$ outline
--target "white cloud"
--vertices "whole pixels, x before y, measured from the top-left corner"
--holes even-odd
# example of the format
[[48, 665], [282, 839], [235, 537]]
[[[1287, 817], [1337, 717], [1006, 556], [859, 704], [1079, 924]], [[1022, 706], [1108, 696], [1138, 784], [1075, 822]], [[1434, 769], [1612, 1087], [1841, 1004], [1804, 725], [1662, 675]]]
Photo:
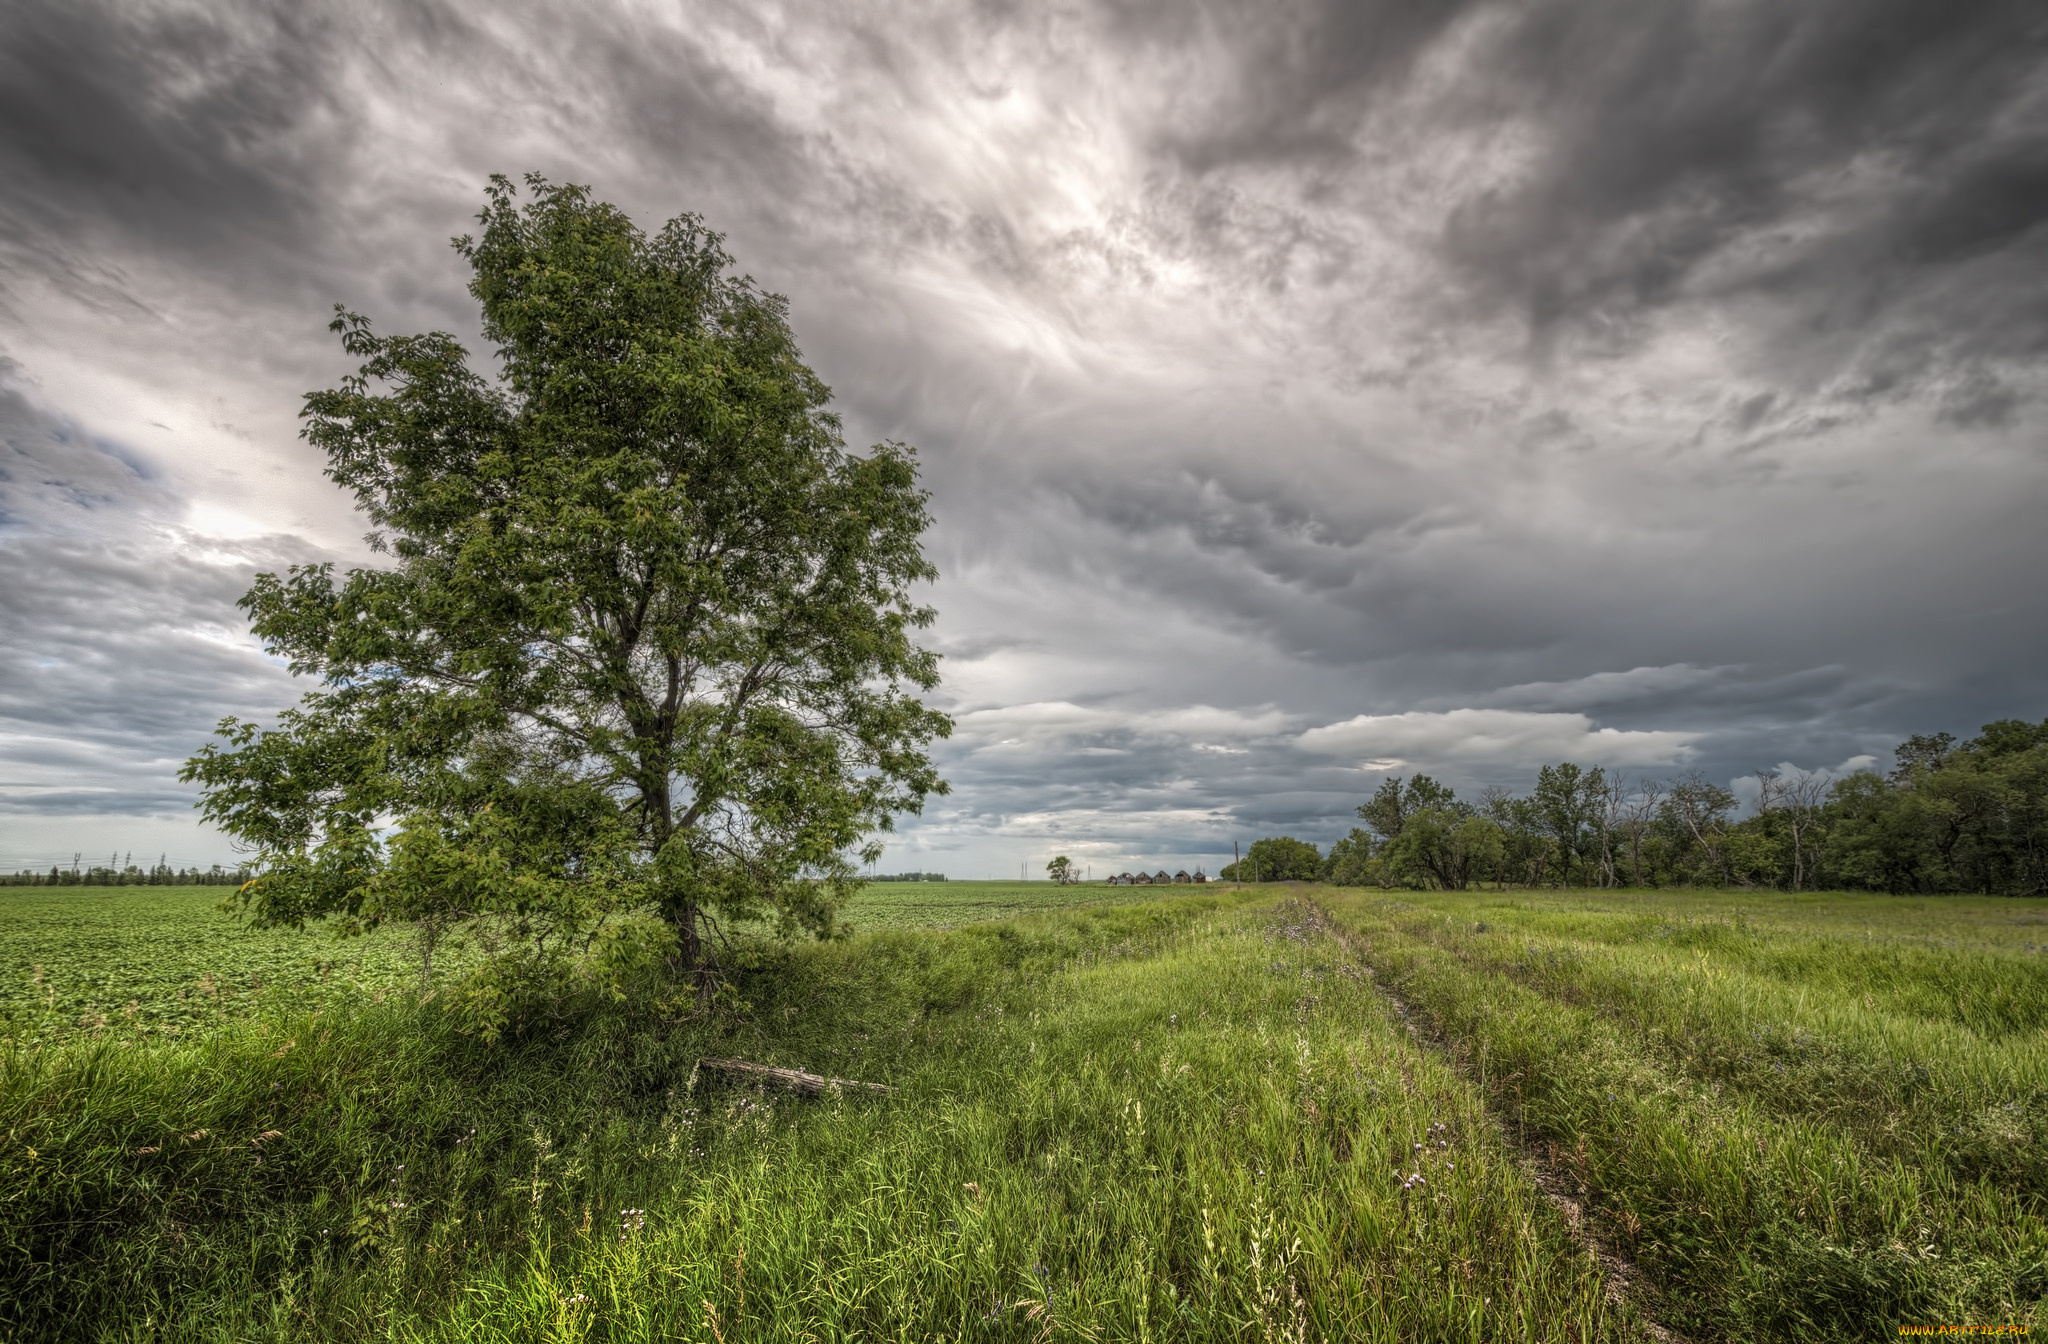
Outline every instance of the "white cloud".
[[1322, 755], [1365, 758], [1365, 769], [1384, 770], [1392, 759], [1427, 768], [1441, 763], [1527, 766], [1570, 759], [1587, 763], [1623, 766], [1667, 765], [1685, 760], [1703, 734], [1683, 731], [1635, 731], [1598, 727], [1586, 715], [1575, 713], [1464, 708], [1441, 712], [1415, 712], [1363, 716], [1305, 731], [1294, 740], [1302, 749]]
[[1620, 672], [1601, 672], [1565, 681], [1539, 681], [1510, 686], [1476, 699], [1480, 706], [1538, 710], [1578, 710], [1697, 689], [1724, 680], [1742, 669], [1734, 667], [1697, 667], [1682, 662], [1660, 666], [1643, 666]]

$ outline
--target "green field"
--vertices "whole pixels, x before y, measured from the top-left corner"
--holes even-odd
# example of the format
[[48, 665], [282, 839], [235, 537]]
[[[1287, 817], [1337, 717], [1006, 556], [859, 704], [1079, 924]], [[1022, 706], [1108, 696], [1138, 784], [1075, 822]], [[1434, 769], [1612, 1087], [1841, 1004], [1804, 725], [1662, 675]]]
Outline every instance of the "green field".
[[[200, 886], [0, 888], [0, 1039], [53, 1040], [104, 1031], [128, 1037], [174, 1035], [266, 1009], [308, 1011], [325, 1004], [416, 987], [420, 980], [419, 952], [408, 930], [344, 939], [318, 929], [306, 932], [252, 928], [221, 908], [232, 889]], [[1094, 884], [1056, 885], [1049, 882], [961, 881], [936, 883], [877, 883], [866, 886], [842, 914], [851, 931], [945, 927], [1034, 913], [1130, 901], [1131, 889]], [[460, 949], [437, 952], [439, 978], [462, 969]], [[1158, 894], [1195, 892], [1190, 888], [1158, 888]]]
[[1188, 895], [1222, 887], [1215, 885], [1134, 889], [1097, 883], [1077, 883], [1063, 886], [1047, 881], [952, 881], [932, 883], [873, 883], [864, 888], [843, 914], [854, 930], [944, 927], [1037, 913], [1174, 895]]
[[2048, 1322], [2048, 991], [2043, 907], [2017, 900], [1824, 895], [1459, 893], [1395, 900], [1345, 894], [1329, 901], [1361, 954], [1484, 1084], [1487, 1105], [1585, 1191], [1596, 1222], [1664, 1292], [1663, 1319], [1693, 1335], [1729, 1338], [1861, 1337], [1916, 1323]]
[[[1350, 890], [1056, 888], [1044, 883], [875, 884], [848, 914], [871, 931], [831, 945], [744, 948], [729, 1001], [707, 1018], [650, 1005], [568, 1004], [495, 1047], [460, 1035], [418, 984], [406, 942], [344, 944], [243, 931], [187, 890], [9, 893], [0, 946], [11, 972], [71, 948], [80, 1004], [201, 973], [252, 990], [173, 1034], [88, 1025], [0, 1044], [0, 1337], [85, 1339], [754, 1340], [1625, 1340], [1671, 1329], [1692, 1340], [1864, 1339], [1923, 1325], [2048, 1326], [2048, 1050], [2048, 910], [2016, 901], [1679, 893], [1372, 893]], [[715, 1054], [893, 1085], [890, 1096], [761, 1094], [693, 1066]], [[338, 947], [359, 959], [320, 979]], [[1003, 919], [1031, 901], [1067, 906]]]
[[420, 962], [406, 930], [346, 940], [319, 933], [253, 929], [219, 908], [233, 888], [200, 886], [0, 888], [0, 1039], [52, 1040], [106, 1032], [126, 1037], [175, 1036], [266, 1009], [304, 1011], [417, 983]]

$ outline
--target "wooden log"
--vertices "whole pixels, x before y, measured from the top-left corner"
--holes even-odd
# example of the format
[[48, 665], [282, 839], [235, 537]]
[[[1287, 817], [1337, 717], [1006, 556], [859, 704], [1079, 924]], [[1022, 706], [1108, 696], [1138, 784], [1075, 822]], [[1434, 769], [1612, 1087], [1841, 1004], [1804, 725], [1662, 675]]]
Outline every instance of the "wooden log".
[[893, 1088], [881, 1084], [832, 1078], [799, 1070], [764, 1065], [736, 1059], [705, 1057], [696, 1062], [699, 1069], [709, 1069], [812, 1096], [819, 1095], [834, 1088], [850, 1091], [865, 1091], [885, 1095], [892, 1094]]

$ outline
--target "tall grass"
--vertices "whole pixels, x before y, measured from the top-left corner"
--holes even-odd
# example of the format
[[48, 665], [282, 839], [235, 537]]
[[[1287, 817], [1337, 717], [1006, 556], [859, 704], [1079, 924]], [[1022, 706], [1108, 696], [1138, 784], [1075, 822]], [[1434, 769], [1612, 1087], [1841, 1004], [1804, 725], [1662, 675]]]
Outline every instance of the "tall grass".
[[[1940, 925], [1914, 929], [1919, 902], [1892, 919], [1884, 900], [1787, 902], [1781, 916], [1739, 898], [1608, 896], [1571, 900], [1474, 894], [1333, 898], [1368, 959], [1456, 1043], [1470, 1072], [1486, 1076], [1490, 1102], [1583, 1182], [1608, 1231], [1667, 1293], [1666, 1321], [1700, 1335], [1742, 1339], [1851, 1338], [1917, 1323], [2048, 1323], [2041, 1299], [2048, 1290], [2048, 1040], [2048, 968], [1969, 927], [1981, 904], [1953, 902]], [[2011, 903], [1983, 914], [2004, 921]]]
[[[12, 1338], [613, 1340], [666, 1339], [1616, 1339], [1632, 1331], [1603, 1298], [1600, 1278], [1497, 1139], [1472, 1088], [1399, 1029], [1365, 976], [1309, 908], [1217, 895], [928, 934], [878, 934], [837, 945], [758, 951], [736, 979], [740, 999], [706, 1021], [668, 1022], [592, 1007], [543, 1033], [489, 1047], [451, 1032], [434, 1003], [364, 1005], [229, 1025], [207, 1038], [144, 1046], [89, 1041], [0, 1054], [0, 1321]], [[806, 1100], [727, 1086], [691, 1066], [701, 1054], [732, 1054], [895, 1085], [894, 1095]]]

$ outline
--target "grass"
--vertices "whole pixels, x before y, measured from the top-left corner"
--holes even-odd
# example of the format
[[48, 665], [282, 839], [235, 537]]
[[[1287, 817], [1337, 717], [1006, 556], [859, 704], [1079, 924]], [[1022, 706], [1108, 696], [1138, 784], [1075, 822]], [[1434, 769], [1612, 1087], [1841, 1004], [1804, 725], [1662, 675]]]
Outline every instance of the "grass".
[[[931, 1339], [1486, 1338], [1626, 1338], [1598, 1278], [1482, 1119], [1473, 1090], [1405, 1035], [1313, 909], [1217, 894], [762, 953], [739, 979], [748, 1003], [707, 1022], [659, 1024], [598, 1010], [546, 1036], [489, 1048], [450, 1032], [434, 1007], [395, 1002], [227, 1024], [204, 1037], [143, 1047], [104, 1039], [0, 1055], [0, 1197], [8, 1211], [0, 1300], [11, 1336], [126, 1339]], [[893, 1083], [893, 1097], [809, 1102], [718, 1086], [690, 1064], [713, 1052]]]
[[[845, 918], [855, 930], [942, 927], [1087, 906], [1127, 904], [1133, 899], [1133, 889], [1097, 883], [1079, 883], [1063, 886], [1047, 881], [989, 881], [972, 880], [929, 883], [874, 883], [866, 886], [845, 911]], [[1146, 888], [1148, 897], [1190, 894], [1222, 887], [1213, 885]]]
[[262, 1011], [306, 1011], [417, 983], [419, 961], [407, 933], [393, 930], [351, 940], [250, 927], [218, 909], [233, 888], [196, 886], [0, 888], [0, 1040], [51, 1041], [108, 1032], [130, 1039], [175, 1036]]
[[[299, 1012], [410, 988], [419, 983], [419, 951], [405, 929], [341, 940], [326, 933], [253, 928], [221, 908], [234, 891], [224, 887], [0, 888], [0, 1041], [51, 1042], [109, 1032], [127, 1039], [173, 1036], [264, 1012]], [[854, 931], [947, 927], [1038, 912], [1130, 902], [1130, 891], [1098, 884], [1061, 886], [1048, 882], [963, 881], [938, 883], [875, 883], [864, 888], [843, 914]], [[436, 955], [444, 970], [461, 966], [460, 952], [446, 949]], [[1160, 888], [1161, 895], [1199, 891], [1189, 888]]]
[[[1531, 1179], [1528, 1152], [1575, 1187], [1596, 1231], [1642, 1267], [1648, 1312], [1696, 1340], [1851, 1339], [1920, 1324], [2048, 1325], [2043, 1052], [2048, 962], [2026, 944], [2039, 908], [2017, 902], [1703, 894], [1238, 892], [1217, 886], [1144, 895], [1021, 884], [876, 884], [851, 914], [870, 929], [840, 944], [749, 948], [717, 1015], [674, 1022], [632, 1005], [566, 1005], [550, 1027], [491, 1047], [453, 1031], [394, 939], [389, 978], [255, 996], [182, 1035], [88, 1031], [0, 1044], [0, 1333], [8, 1339], [793, 1340], [1616, 1340], [1642, 1338], [1642, 1323]], [[895, 1086], [888, 1097], [761, 1094], [692, 1069], [703, 1055], [732, 1055]], [[1066, 907], [977, 920], [1049, 897]], [[1432, 1028], [1411, 1033], [1389, 989]]]
[[2003, 900], [1705, 894], [1458, 894], [1392, 899], [1351, 894], [1332, 901], [1370, 963], [1454, 1043], [1471, 1075], [1485, 1074], [1488, 1105], [1561, 1162], [1585, 1191], [1603, 1227], [1662, 1290], [1666, 1323], [1700, 1336], [1742, 1339], [1853, 1338], [1916, 1323], [2001, 1322], [2048, 1326], [2048, 1036], [2048, 962], [2017, 933], [2040, 925], [2039, 907]]

